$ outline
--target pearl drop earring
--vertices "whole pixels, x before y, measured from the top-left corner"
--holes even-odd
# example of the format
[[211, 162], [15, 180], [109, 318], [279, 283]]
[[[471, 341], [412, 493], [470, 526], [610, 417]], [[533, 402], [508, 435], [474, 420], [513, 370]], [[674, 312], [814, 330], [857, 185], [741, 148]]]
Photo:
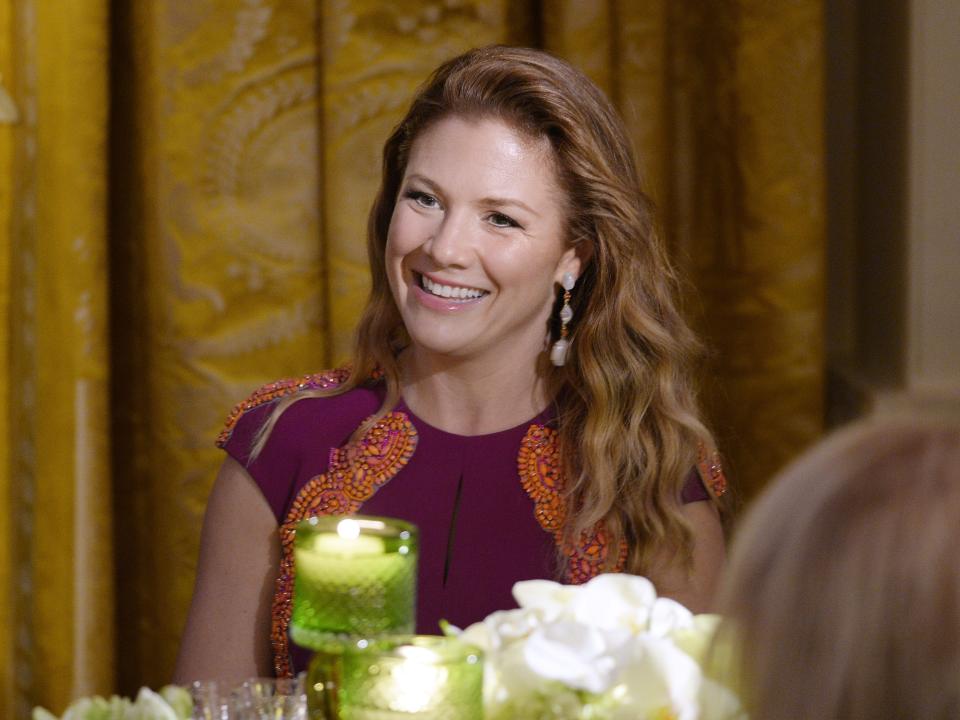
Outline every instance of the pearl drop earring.
[[571, 272], [565, 272], [562, 278], [561, 284], [564, 289], [563, 306], [559, 313], [561, 324], [560, 338], [553, 344], [550, 354], [550, 359], [553, 365], [557, 367], [564, 366], [569, 351], [570, 343], [568, 339], [568, 325], [573, 317], [573, 311], [569, 304], [571, 297], [571, 292], [575, 285], [576, 277]]

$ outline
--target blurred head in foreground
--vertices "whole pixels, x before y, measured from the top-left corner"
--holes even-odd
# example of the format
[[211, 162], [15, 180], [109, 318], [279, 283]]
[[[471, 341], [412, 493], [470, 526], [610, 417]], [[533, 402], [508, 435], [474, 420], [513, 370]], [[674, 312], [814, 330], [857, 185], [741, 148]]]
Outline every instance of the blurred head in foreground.
[[752, 717], [768, 720], [876, 720], [888, 718], [960, 719], [960, 427], [910, 418], [862, 421], [827, 438], [786, 469], [754, 505], [736, 535], [720, 607], [739, 637], [742, 650], [741, 680]]

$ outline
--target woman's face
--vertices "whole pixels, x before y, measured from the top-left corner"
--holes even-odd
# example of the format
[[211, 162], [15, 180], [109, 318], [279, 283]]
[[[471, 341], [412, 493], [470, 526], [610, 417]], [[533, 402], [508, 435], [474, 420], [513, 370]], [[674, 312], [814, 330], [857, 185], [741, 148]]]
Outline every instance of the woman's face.
[[497, 362], [533, 359], [544, 349], [548, 322], [555, 295], [555, 286], [567, 271], [579, 275], [580, 263], [574, 250], [565, 244], [563, 206], [567, 201], [557, 182], [548, 141], [530, 139], [497, 120], [470, 120], [450, 116], [429, 127], [414, 141], [391, 221], [386, 248], [386, 269], [393, 295], [414, 345], [421, 350], [455, 358], [489, 357]]

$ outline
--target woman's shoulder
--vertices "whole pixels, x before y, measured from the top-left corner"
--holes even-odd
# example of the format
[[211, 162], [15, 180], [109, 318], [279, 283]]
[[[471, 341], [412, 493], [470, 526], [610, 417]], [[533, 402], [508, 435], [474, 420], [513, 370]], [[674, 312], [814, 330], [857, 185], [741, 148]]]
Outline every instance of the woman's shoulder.
[[266, 384], [256, 389], [245, 399], [237, 404], [230, 413], [216, 442], [222, 448], [236, 440], [235, 435], [251, 436], [256, 433], [282, 400], [293, 400], [277, 421], [273, 432], [283, 436], [295, 428], [314, 436], [317, 431], [325, 427], [336, 435], [341, 429], [349, 435], [365, 419], [379, 408], [383, 398], [382, 382], [365, 383], [339, 392], [350, 375], [348, 366], [292, 378], [286, 378]]

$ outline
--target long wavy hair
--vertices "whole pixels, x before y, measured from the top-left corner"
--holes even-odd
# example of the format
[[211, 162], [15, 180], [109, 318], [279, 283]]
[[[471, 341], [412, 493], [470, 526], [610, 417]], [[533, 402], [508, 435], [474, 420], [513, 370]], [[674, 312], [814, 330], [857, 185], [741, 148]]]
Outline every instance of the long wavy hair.
[[[649, 568], [655, 552], [676, 552], [688, 563], [692, 555], [692, 536], [680, 513], [680, 489], [698, 458], [698, 447], [712, 448], [712, 437], [700, 418], [692, 371], [701, 347], [677, 309], [678, 280], [655, 229], [650, 201], [642, 190], [632, 148], [621, 120], [604, 94], [580, 71], [544, 51], [518, 47], [490, 46], [470, 51], [441, 65], [418, 91], [409, 109], [384, 145], [381, 185], [368, 219], [368, 252], [373, 287], [357, 329], [350, 379], [332, 392], [341, 393], [368, 382], [375, 372], [386, 381], [386, 395], [380, 412], [357, 431], [361, 434], [396, 405], [400, 397], [398, 354], [409, 341], [387, 280], [384, 255], [388, 231], [412, 145], [422, 132], [443, 118], [496, 119], [535, 139], [546, 138], [551, 144], [555, 169], [565, 195], [567, 243], [583, 247], [586, 261], [573, 294], [574, 320], [570, 327], [571, 351], [565, 366], [555, 369], [542, 357], [538, 365], [556, 406], [567, 494], [566, 539], [571, 542], [601, 521], [614, 548], [624, 539], [628, 548], [625, 570], [640, 574]], [[331, 391], [310, 391], [283, 401], [263, 429], [258, 449], [284, 407], [308, 395], [329, 395]], [[616, 553], [608, 553], [610, 566], [617, 560]], [[560, 329], [555, 325], [548, 330], [555, 337]]]

